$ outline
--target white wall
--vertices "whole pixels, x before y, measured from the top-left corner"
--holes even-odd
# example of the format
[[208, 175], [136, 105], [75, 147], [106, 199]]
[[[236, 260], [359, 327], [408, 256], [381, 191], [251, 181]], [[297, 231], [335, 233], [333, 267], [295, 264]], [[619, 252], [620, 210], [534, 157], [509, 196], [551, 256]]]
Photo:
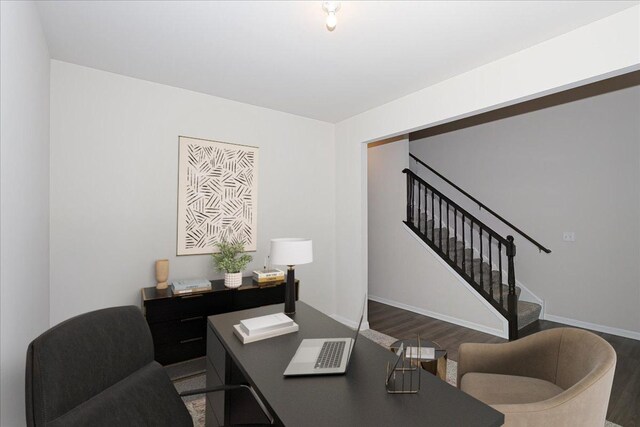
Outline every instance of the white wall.
[[363, 143], [403, 134], [409, 131], [431, 126], [537, 97], [640, 68], [640, 6], [636, 6], [542, 43], [348, 119], [336, 125], [336, 226], [338, 239], [336, 245], [336, 286], [347, 298], [336, 300], [338, 315], [352, 319], [356, 318], [358, 309], [348, 298], [363, 293], [367, 286], [366, 189], [366, 149]]
[[49, 327], [49, 69], [50, 65], [48, 49], [42, 31], [36, 8], [32, 2], [0, 2], [0, 65], [1, 114], [0, 119], [0, 319], [0, 425], [9, 427], [25, 425], [24, 401], [24, 383], [26, 352], [29, 342]]
[[460, 278], [436, 255], [401, 222], [406, 219], [406, 176], [400, 171], [409, 166], [409, 144], [407, 138], [396, 142], [369, 147], [368, 152], [368, 290], [370, 299], [375, 300], [497, 335], [508, 337], [507, 322], [498, 312], [483, 302], [478, 294]]
[[197, 277], [219, 278], [208, 255], [176, 257], [178, 136], [183, 135], [260, 147], [258, 211], [258, 249], [247, 271], [261, 267], [269, 248], [269, 239], [276, 237], [307, 237], [314, 240], [314, 263], [296, 267], [296, 277], [301, 280], [301, 299], [329, 314], [333, 313], [334, 277], [334, 164], [333, 125], [288, 114], [52, 60], [51, 86], [51, 324], [79, 313], [103, 307], [126, 304], [140, 304], [140, 288], [154, 285], [154, 260], [164, 258], [170, 259], [170, 280]]
[[[410, 151], [550, 249], [552, 254], [540, 253], [537, 248], [470, 203], [421, 167], [413, 168], [424, 178], [504, 235], [513, 233], [517, 247], [516, 277], [535, 294], [545, 300], [546, 314], [604, 326], [633, 332], [640, 338], [640, 221], [640, 99], [640, 86], [618, 91], [412, 142]], [[576, 232], [576, 241], [571, 243], [562, 241], [563, 230]]]

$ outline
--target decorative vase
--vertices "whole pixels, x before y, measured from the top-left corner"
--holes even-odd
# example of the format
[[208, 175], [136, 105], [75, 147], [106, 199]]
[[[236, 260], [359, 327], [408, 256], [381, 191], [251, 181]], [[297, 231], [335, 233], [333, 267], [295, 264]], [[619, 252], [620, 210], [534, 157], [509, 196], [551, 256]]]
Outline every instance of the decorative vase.
[[169, 260], [165, 259], [161, 260], [157, 260], [155, 264], [156, 278], [157, 282], [156, 289], [160, 290], [167, 289], [168, 285], [167, 281], [169, 272]]
[[240, 287], [242, 283], [242, 272], [237, 272], [239, 273], [225, 273], [225, 286], [228, 288], [234, 289]]

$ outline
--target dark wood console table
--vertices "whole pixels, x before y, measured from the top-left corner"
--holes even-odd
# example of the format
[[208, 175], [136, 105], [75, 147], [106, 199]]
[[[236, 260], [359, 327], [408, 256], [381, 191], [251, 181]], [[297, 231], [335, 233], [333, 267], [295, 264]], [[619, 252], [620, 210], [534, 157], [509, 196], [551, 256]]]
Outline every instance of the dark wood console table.
[[[142, 288], [142, 306], [153, 337], [156, 361], [164, 365], [204, 356], [206, 351], [206, 320], [207, 316], [284, 302], [284, 281], [259, 286], [251, 277], [244, 277], [242, 286], [236, 290], [224, 287], [224, 280], [211, 281], [212, 290], [190, 294], [174, 295], [170, 289], [158, 290], [154, 287]], [[296, 300], [298, 293], [299, 283], [296, 279]]]

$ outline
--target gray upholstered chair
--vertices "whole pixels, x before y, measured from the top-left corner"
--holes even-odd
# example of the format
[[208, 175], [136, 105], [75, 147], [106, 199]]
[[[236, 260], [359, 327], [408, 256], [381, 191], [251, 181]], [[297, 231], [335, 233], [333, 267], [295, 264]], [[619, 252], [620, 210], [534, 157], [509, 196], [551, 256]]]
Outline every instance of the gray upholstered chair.
[[505, 426], [603, 426], [609, 401], [616, 363], [616, 353], [609, 343], [600, 337], [588, 331], [572, 328], [558, 328], [537, 333], [512, 342], [501, 344], [462, 344], [459, 349], [458, 376], [458, 387], [462, 390], [505, 414]]
[[[34, 340], [28, 347], [26, 369], [26, 418], [28, 427], [118, 426], [193, 427], [193, 420], [163, 367], [154, 361], [152, 338], [147, 324], [140, 310], [133, 306], [111, 308], [90, 312], [70, 319], [50, 329]], [[183, 395], [225, 390], [247, 386], [239, 385], [221, 387], [184, 393]]]

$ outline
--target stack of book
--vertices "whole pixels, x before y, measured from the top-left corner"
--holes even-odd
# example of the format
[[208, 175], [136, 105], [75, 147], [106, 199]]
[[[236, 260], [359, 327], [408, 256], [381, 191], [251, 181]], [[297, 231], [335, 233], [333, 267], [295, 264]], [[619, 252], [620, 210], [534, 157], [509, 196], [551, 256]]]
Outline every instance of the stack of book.
[[284, 280], [285, 276], [284, 271], [275, 269], [264, 269], [260, 270], [253, 270], [253, 280], [259, 283], [259, 285], [264, 284], [275, 282], [280, 282]]
[[180, 280], [172, 282], [171, 287], [173, 294], [182, 294], [198, 292], [211, 290], [211, 282], [206, 279], [191, 279], [187, 280]]
[[248, 319], [242, 320], [240, 324], [234, 325], [234, 333], [244, 344], [298, 331], [299, 327], [294, 321], [283, 313], [269, 315]]

